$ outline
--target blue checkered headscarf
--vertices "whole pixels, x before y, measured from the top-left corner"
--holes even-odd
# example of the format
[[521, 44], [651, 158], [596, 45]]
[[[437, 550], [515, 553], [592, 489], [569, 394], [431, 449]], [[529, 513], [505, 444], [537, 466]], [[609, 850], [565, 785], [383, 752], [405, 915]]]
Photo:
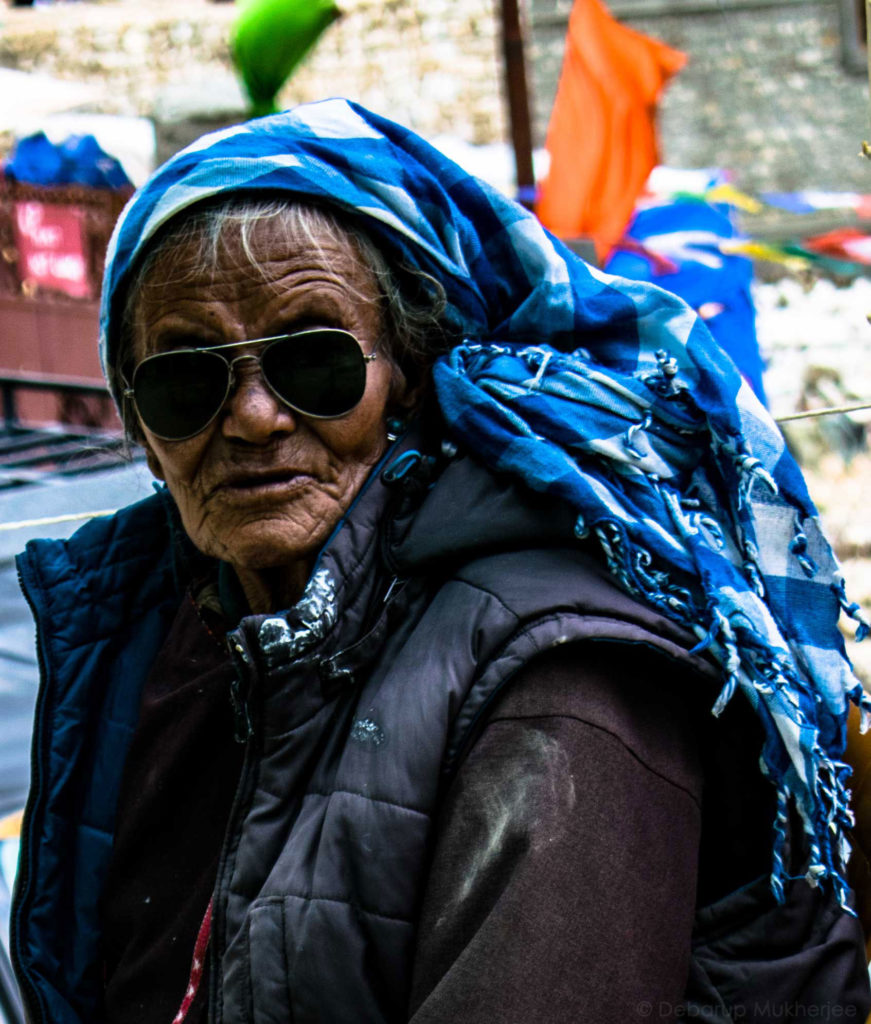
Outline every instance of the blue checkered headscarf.
[[841, 609], [860, 620], [859, 635], [868, 630], [857, 606], [848, 604], [839, 570], [801, 475], [771, 419], [695, 314], [680, 300], [649, 284], [609, 277], [584, 263], [544, 230], [535, 217], [447, 159], [415, 134], [350, 102], [332, 99], [207, 135], [173, 158], [134, 196], [117, 225], [108, 253], [101, 314], [101, 350], [105, 367], [112, 365], [128, 273], [162, 226], [183, 211], [209, 198], [276, 194], [335, 207], [359, 219], [387, 254], [434, 275], [446, 289], [446, 322], [466, 340], [433, 367], [436, 393], [449, 431], [489, 466], [570, 504], [577, 515], [576, 534], [598, 541], [611, 574], [628, 592], [690, 629], [723, 669], [723, 689], [713, 711], [717, 714], [738, 688], [749, 700], [766, 730], [761, 766], [779, 794], [771, 888], [780, 897], [789, 874], [784, 859], [789, 800], [794, 799], [805, 827], [808, 881], [830, 880], [844, 902], [845, 829], [850, 825], [843, 755], [847, 701], [868, 702], [851, 671], [837, 623]]

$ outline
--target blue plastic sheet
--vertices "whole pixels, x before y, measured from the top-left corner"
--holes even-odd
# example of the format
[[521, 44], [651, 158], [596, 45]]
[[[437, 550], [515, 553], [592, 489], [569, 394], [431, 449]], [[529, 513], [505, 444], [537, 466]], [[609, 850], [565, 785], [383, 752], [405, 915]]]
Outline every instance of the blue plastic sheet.
[[679, 296], [700, 312], [714, 337], [735, 363], [762, 402], [767, 404], [763, 383], [764, 363], [760, 353], [755, 325], [755, 312], [750, 289], [753, 273], [752, 260], [742, 255], [721, 252], [720, 241], [737, 236], [727, 207], [687, 198], [637, 210], [626, 233], [627, 237], [663, 256], [664, 260], [656, 260], [640, 251], [616, 250], [605, 266], [608, 272], [631, 279], [650, 281]]
[[19, 140], [4, 168], [5, 174], [19, 182], [38, 185], [67, 185], [76, 184], [95, 188], [118, 189], [132, 184], [120, 162], [102, 149], [94, 136], [89, 134], [71, 136], [59, 144], [52, 143], [42, 131]]

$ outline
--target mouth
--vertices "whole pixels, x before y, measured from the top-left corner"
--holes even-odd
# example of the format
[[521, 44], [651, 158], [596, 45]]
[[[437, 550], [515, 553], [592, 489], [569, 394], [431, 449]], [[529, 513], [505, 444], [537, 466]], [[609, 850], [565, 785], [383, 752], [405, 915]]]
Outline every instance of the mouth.
[[311, 474], [303, 471], [290, 469], [283, 469], [268, 472], [244, 473], [234, 474], [224, 479], [214, 490], [229, 496], [247, 496], [283, 494], [303, 489], [315, 482], [316, 478]]

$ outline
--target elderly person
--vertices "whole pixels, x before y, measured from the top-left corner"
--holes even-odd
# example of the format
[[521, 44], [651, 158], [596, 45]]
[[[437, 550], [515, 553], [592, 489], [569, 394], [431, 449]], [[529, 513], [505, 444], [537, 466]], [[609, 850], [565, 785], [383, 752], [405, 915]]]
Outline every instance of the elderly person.
[[451, 164], [410, 132], [344, 101], [327, 101], [208, 136], [171, 160], [129, 203], [110, 246], [103, 297], [102, 342], [108, 382], [161, 487], [155, 497], [85, 527], [67, 543], [35, 542], [20, 560], [21, 579], [37, 618], [43, 678], [12, 931], [15, 962], [30, 1020], [66, 1024], [138, 1022], [609, 1022], [706, 1014], [723, 1020], [868, 1012], [868, 979], [843, 868], [848, 815], [842, 752], [847, 699], [862, 700], [835, 629], [844, 591], [801, 480], [771, 422], [687, 307], [661, 291], [597, 274], [542, 231], [533, 217]]

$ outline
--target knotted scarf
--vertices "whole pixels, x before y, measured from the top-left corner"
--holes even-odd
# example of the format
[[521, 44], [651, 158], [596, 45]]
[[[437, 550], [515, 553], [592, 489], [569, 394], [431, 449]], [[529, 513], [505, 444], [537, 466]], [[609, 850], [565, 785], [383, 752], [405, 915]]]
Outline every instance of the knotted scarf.
[[842, 609], [859, 621], [859, 637], [869, 629], [857, 605], [847, 602], [842, 577], [802, 478], [772, 420], [698, 318], [681, 300], [651, 285], [610, 277], [590, 267], [544, 230], [535, 217], [450, 161], [414, 133], [345, 100], [328, 100], [210, 134], [175, 156], [134, 196], [118, 223], [107, 256], [101, 315], [101, 350], [106, 376], [118, 338], [124, 287], [130, 270], [163, 225], [194, 204], [220, 196], [276, 194], [333, 206], [359, 220], [388, 256], [434, 275], [446, 290], [445, 322], [466, 339], [433, 367], [436, 392], [449, 432], [482, 461], [573, 507], [578, 537], [595, 537], [611, 574], [627, 591], [692, 630], [723, 669], [723, 689], [713, 709], [716, 715], [739, 688], [755, 709], [766, 733], [760, 764], [778, 793], [771, 886], [778, 899], [790, 874], [785, 851], [791, 799], [800, 813], [809, 857], [802, 873], [813, 885], [828, 879], [845, 905], [846, 829], [850, 823], [843, 756], [847, 700], [871, 708], [851, 670], [837, 624]]

